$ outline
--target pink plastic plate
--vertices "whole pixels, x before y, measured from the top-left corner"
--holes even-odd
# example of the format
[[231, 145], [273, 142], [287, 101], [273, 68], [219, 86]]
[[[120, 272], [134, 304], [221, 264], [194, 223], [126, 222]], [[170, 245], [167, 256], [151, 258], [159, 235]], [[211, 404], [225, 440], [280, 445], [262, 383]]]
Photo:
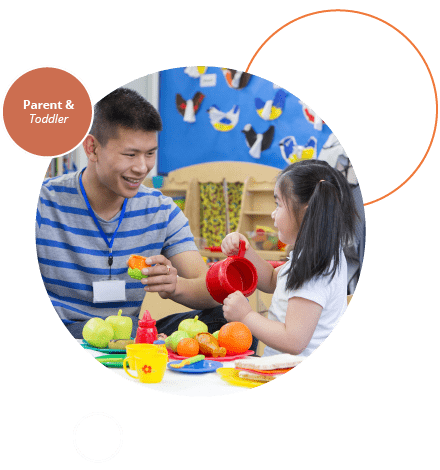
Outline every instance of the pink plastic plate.
[[[208, 356], [205, 358], [211, 360], [209, 361], [214, 361], [225, 362], [232, 361], [238, 359], [240, 359], [253, 354], [255, 352], [251, 350], [249, 350], [245, 352], [237, 355], [228, 355], [228, 354], [224, 357], [212, 357]], [[180, 359], [180, 360], [187, 359], [186, 357], [181, 356], [169, 349], [168, 348], [168, 353], [169, 359], [177, 360]]]

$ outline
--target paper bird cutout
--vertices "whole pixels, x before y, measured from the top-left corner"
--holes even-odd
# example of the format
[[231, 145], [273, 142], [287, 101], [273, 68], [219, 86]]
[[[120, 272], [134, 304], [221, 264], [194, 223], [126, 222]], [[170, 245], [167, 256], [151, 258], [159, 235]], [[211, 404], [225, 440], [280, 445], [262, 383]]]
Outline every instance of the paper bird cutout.
[[186, 67], [184, 71], [184, 72], [192, 78], [198, 78], [203, 74], [205, 73], [208, 68], [207, 66], [193, 66], [189, 67]]
[[314, 125], [314, 129], [321, 131], [323, 126], [324, 122], [314, 111], [303, 102], [300, 100], [299, 102], [302, 106], [303, 112], [306, 119], [306, 120]]
[[193, 123], [195, 122], [195, 115], [199, 110], [202, 102], [205, 96], [200, 92], [196, 92], [192, 99], [185, 101], [180, 94], [176, 94], [176, 104], [178, 112], [183, 116], [184, 122]]
[[225, 68], [221, 68], [227, 83], [230, 88], [239, 89], [246, 87], [251, 77], [249, 73], [238, 71], [233, 69]]
[[238, 121], [240, 110], [239, 106], [235, 105], [231, 110], [227, 112], [222, 112], [216, 105], [212, 105], [207, 111], [209, 114], [210, 121], [212, 125], [215, 129], [219, 131], [226, 132], [232, 130], [236, 125]]
[[307, 160], [311, 159], [316, 158], [317, 146], [317, 139], [313, 136], [310, 137], [306, 145], [302, 146], [298, 145], [294, 136], [289, 136], [282, 139], [279, 143], [281, 153], [284, 160], [289, 164], [297, 162], [301, 160]]
[[247, 124], [242, 131], [245, 135], [247, 145], [250, 148], [249, 153], [254, 159], [259, 159], [262, 151], [267, 150], [271, 146], [274, 136], [275, 128], [272, 124], [263, 134], [257, 134], [250, 124]]
[[282, 114], [284, 106], [286, 96], [286, 92], [280, 88], [277, 92], [273, 100], [269, 100], [265, 103], [264, 101], [259, 98], [255, 98], [255, 103], [257, 110], [258, 115], [265, 120], [273, 120], [278, 118]]

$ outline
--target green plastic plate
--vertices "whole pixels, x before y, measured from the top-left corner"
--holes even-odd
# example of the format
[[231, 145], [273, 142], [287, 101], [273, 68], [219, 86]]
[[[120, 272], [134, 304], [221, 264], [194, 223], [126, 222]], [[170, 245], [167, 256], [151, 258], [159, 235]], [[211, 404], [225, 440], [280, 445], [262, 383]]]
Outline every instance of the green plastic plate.
[[81, 343], [82, 348], [89, 349], [105, 353], [126, 353], [126, 350], [124, 349], [118, 349], [102, 348], [98, 348], [91, 346], [86, 340], [82, 340], [84, 341]]
[[96, 357], [95, 359], [102, 364], [107, 367], [112, 368], [122, 368], [123, 366], [123, 360], [125, 359], [126, 355], [127, 354], [111, 354], [109, 355], [105, 355]]

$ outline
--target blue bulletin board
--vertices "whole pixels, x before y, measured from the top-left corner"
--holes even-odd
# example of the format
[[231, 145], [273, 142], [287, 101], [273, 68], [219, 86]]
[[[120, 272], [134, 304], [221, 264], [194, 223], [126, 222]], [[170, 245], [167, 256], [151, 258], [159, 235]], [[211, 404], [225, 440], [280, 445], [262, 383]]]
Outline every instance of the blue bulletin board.
[[160, 72], [159, 97], [159, 110], [165, 127], [159, 134], [158, 174], [165, 175], [176, 169], [200, 163], [219, 161], [243, 161], [284, 168], [291, 162], [308, 158], [317, 158], [322, 147], [332, 132], [320, 118], [294, 95], [264, 79], [232, 70], [213, 67], [189, 67], [172, 69]]

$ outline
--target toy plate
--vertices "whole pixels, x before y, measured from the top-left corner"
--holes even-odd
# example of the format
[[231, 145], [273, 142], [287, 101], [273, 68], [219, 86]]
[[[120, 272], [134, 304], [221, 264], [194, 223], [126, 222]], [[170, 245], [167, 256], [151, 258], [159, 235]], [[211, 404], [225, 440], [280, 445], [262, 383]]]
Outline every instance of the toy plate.
[[83, 341], [81, 344], [82, 347], [86, 349], [89, 349], [105, 353], [126, 353], [126, 350], [124, 349], [119, 349], [101, 348], [97, 348], [90, 345], [87, 341], [83, 339]]
[[[209, 360], [212, 361], [225, 362], [232, 361], [238, 359], [244, 358], [247, 356], [251, 355], [255, 352], [251, 350], [249, 350], [245, 352], [240, 354], [234, 355], [227, 355], [223, 357], [210, 357], [209, 355]], [[177, 359], [183, 360], [188, 358], [186, 357], [181, 356], [169, 349], [168, 350], [168, 355], [170, 359], [179, 360]]]
[[123, 366], [123, 360], [125, 359], [126, 355], [127, 354], [111, 354], [109, 355], [104, 355], [96, 357], [97, 360], [102, 364], [107, 367], [112, 368], [122, 368]]
[[172, 371], [177, 372], [195, 374], [214, 372], [223, 365], [217, 361], [204, 360], [196, 363], [184, 366], [180, 368], [174, 368], [169, 365], [172, 364], [178, 364], [182, 361], [172, 361], [167, 364], [167, 368]]
[[239, 370], [232, 368], [220, 368], [216, 371], [221, 377], [225, 381], [233, 385], [250, 388], [254, 388], [267, 382], [254, 381], [249, 379], [245, 379], [238, 376]]

